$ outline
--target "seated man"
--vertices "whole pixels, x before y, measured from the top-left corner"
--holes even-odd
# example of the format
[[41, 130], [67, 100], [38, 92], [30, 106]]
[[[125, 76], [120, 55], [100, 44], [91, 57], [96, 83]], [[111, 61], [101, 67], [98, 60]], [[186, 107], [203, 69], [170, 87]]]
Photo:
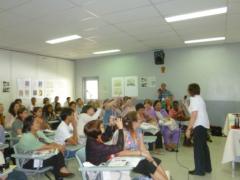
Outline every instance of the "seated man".
[[[58, 127], [55, 134], [55, 142], [62, 145], [77, 145], [78, 143], [77, 124], [74, 115], [74, 111], [70, 108], [63, 108], [63, 109], [60, 116], [61, 116], [62, 121]], [[65, 153], [65, 157], [67, 158], [71, 158], [75, 156], [75, 151], [66, 150]]]

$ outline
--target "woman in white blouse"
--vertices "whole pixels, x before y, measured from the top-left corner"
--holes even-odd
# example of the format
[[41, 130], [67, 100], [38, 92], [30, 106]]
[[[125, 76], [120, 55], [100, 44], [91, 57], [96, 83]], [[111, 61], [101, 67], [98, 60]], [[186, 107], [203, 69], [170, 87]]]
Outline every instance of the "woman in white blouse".
[[194, 155], [195, 169], [191, 171], [189, 171], [189, 174], [203, 176], [207, 173], [211, 173], [212, 169], [209, 149], [207, 143], [207, 129], [209, 129], [210, 125], [206, 108], [206, 105], [203, 99], [200, 95], [200, 87], [197, 83], [193, 83], [188, 86], [188, 90], [190, 97], [191, 95], [190, 102], [189, 111], [191, 115], [188, 127], [186, 133], [187, 138], [190, 138], [191, 131], [193, 132], [194, 150]]
[[85, 124], [86, 124], [91, 121], [94, 120], [98, 119], [101, 115], [102, 109], [100, 108], [97, 109], [95, 113], [95, 111], [94, 107], [90, 105], [87, 105], [83, 107], [82, 112], [79, 116], [78, 118], [78, 122], [77, 124], [78, 128], [78, 132], [79, 136], [84, 136], [84, 128]]

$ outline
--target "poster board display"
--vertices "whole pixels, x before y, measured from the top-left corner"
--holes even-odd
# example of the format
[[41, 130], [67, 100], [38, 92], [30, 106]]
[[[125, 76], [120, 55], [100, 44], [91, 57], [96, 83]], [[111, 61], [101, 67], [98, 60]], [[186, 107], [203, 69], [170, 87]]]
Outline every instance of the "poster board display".
[[125, 96], [136, 97], [138, 96], [138, 77], [136, 76], [127, 76], [129, 77], [125, 77], [124, 80], [124, 94]]
[[123, 97], [124, 95], [124, 78], [122, 77], [115, 77], [113, 78], [112, 79], [112, 97]]

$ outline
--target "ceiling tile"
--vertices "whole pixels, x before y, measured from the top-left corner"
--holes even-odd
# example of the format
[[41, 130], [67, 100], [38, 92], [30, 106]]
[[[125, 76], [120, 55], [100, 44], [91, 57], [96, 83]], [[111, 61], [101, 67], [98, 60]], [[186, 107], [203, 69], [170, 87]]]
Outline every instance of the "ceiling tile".
[[135, 21], [144, 20], [152, 18], [160, 17], [156, 10], [153, 7], [149, 6], [150, 7], [145, 7], [133, 9], [133, 10], [116, 13], [108, 15], [102, 16], [103, 19], [109, 22], [114, 24], [126, 22], [130, 22]]
[[169, 29], [169, 25], [160, 17], [154, 17], [156, 18], [145, 19], [139, 20], [128, 22], [119, 23], [115, 24], [114, 25], [119, 28], [126, 31], [130, 30], [134, 30], [139, 31], [139, 29], [146, 28], [150, 29], [153, 28], [165, 29]]
[[240, 14], [240, 1], [238, 0], [234, 1], [229, 1], [228, 10], [229, 10], [229, 14]]
[[8, 9], [15, 8], [22, 5], [27, 3], [31, 1], [32, 0], [0, 0], [0, 5], [1, 9], [7, 10]]
[[170, 2], [171, 1], [175, 1], [173, 0], [148, 0], [155, 4], [166, 3]]
[[29, 19], [25, 17], [19, 16], [15, 14], [8, 12], [4, 12], [0, 13], [0, 27], [3, 28], [16, 28], [17, 30], [17, 27], [22, 25], [23, 24], [29, 23], [30, 19]]
[[79, 7], [75, 7], [75, 8], [66, 9], [62, 11], [57, 12], [59, 13], [55, 13], [47, 16], [49, 17], [47, 18], [44, 17], [39, 20], [40, 21], [41, 21], [48, 24], [55, 24], [72, 25], [79, 24], [82, 22], [92, 19], [96, 19], [97, 17], [92, 14], [88, 11], [80, 8]]
[[148, 0], [93, 0], [88, 3], [80, 2], [77, 1], [79, 0], [71, 0], [80, 5], [101, 16], [101, 15], [113, 13], [117, 12], [130, 10], [138, 7], [142, 7], [150, 4]]
[[53, 14], [66, 9], [74, 7], [71, 3], [65, 0], [31, 0], [29, 3], [25, 4], [11, 10], [9, 11], [18, 15], [19, 15], [34, 19], [35, 18], [43, 17], [43, 16], [47, 17], [49, 14]]
[[[95, 57], [91, 52], [107, 49], [118, 48], [122, 49], [121, 54], [127, 53], [148, 51], [160, 48], [171, 48], [186, 47], [184, 40], [214, 36], [226, 35], [227, 38], [225, 42], [204, 43], [208, 44], [240, 42], [240, 25], [239, 21], [240, 17], [240, 0], [232, 0], [228, 1], [229, 7], [229, 11], [227, 15], [221, 15], [173, 23], [170, 24], [166, 23], [162, 16], [174, 15], [224, 6], [228, 0], [203, 0], [199, 1], [187, 0], [88, 0], [0, 0], [0, 47], [4, 47], [10, 49], [14, 49], [58, 57], [79, 59], [80, 58]], [[65, 36], [72, 34], [79, 34], [84, 38], [77, 40], [55, 45], [46, 44], [45, 41], [51, 39]]]

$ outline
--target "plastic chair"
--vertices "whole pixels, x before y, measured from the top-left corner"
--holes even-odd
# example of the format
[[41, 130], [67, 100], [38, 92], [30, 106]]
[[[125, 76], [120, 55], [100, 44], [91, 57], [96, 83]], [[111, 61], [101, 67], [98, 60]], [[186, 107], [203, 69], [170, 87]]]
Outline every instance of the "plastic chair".
[[44, 160], [49, 158], [53, 156], [53, 155], [46, 156], [34, 157], [30, 154], [23, 154], [19, 153], [18, 149], [18, 144], [13, 145], [14, 151], [15, 154], [11, 155], [16, 159], [16, 170], [19, 171], [24, 172], [26, 175], [33, 176], [37, 175], [37, 179], [40, 180], [40, 175], [43, 174], [49, 179], [51, 180], [51, 179], [46, 173], [51, 170], [54, 168], [52, 166], [46, 167], [42, 167], [44, 168], [39, 167], [35, 169], [27, 169], [23, 167], [25, 163], [29, 160], [33, 159]]
[[79, 171], [80, 171], [82, 175], [82, 179], [84, 180], [88, 180], [88, 177], [87, 172], [96, 172], [97, 174], [97, 178], [103, 179], [103, 175], [102, 172], [106, 171], [119, 172], [120, 174], [119, 180], [120, 178], [121, 180], [121, 172], [124, 171], [131, 171], [132, 169], [132, 167], [126, 167], [128, 166], [120, 167], [110, 167], [105, 165], [101, 166], [86, 167], [82, 164], [85, 162], [86, 162], [86, 156], [85, 147], [82, 148], [76, 152], [76, 158], [78, 162], [80, 167], [79, 166]]

